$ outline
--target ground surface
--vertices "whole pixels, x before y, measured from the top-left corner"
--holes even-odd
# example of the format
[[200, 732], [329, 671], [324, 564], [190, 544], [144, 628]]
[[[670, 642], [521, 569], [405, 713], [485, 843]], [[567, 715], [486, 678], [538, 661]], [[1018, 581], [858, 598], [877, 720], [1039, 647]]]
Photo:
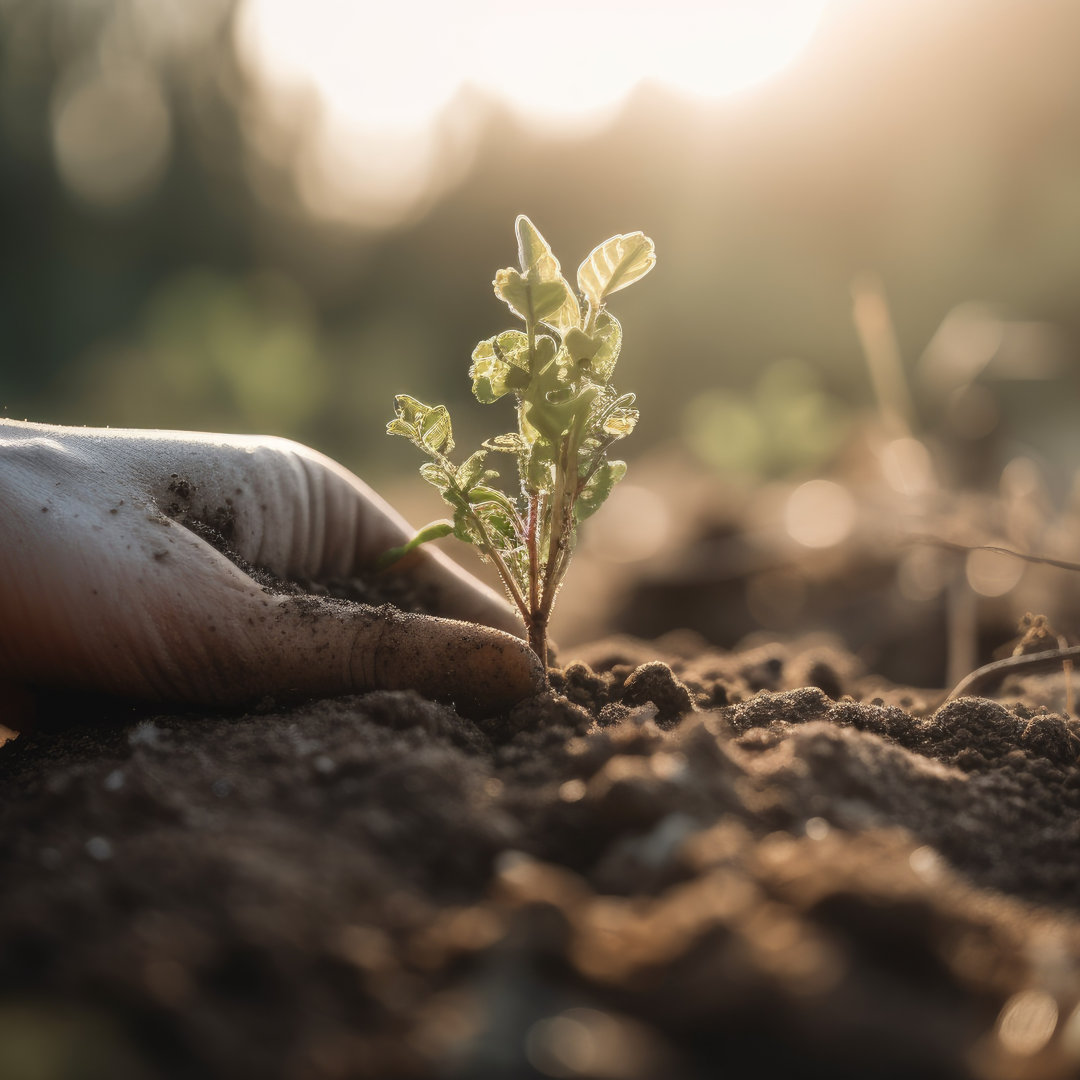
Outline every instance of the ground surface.
[[246, 715], [151, 715], [106, 702], [56, 701], [46, 725], [0, 749], [0, 1076], [19, 1078], [589, 1077], [1069, 1077], [1080, 1071], [1080, 724], [1041, 707], [1047, 681], [936, 707], [924, 695], [868, 681], [849, 654], [820, 639], [720, 653], [679, 634], [654, 643], [617, 638], [577, 651], [585, 660], [555, 674], [555, 694], [477, 723], [411, 693], [377, 693]]

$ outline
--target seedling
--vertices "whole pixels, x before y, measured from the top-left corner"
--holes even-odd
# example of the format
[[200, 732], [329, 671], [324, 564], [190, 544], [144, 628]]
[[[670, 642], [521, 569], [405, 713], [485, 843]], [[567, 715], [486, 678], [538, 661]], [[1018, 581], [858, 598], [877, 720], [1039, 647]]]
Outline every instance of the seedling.
[[[404, 546], [386, 554], [385, 565], [423, 543], [452, 533], [477, 548], [482, 558], [494, 565], [511, 600], [524, 621], [530, 645], [546, 666], [548, 625], [557, 594], [570, 562], [578, 525], [598, 509], [627, 470], [625, 462], [607, 459], [610, 446], [633, 431], [638, 419], [634, 394], [619, 394], [610, 382], [622, 345], [622, 326], [607, 309], [607, 298], [648, 274], [655, 262], [654, 243], [641, 232], [613, 236], [595, 248], [577, 269], [578, 296], [561, 273], [560, 262], [526, 215], [515, 220], [520, 268], [499, 269], [493, 282], [495, 293], [525, 327], [506, 330], [476, 345], [469, 371], [474, 395], [485, 405], [511, 395], [516, 403], [517, 430], [493, 437], [458, 465], [448, 457], [454, 448], [450, 416], [444, 405], [431, 406], [404, 394], [396, 397], [396, 415], [386, 430], [409, 439], [429, 458], [419, 470], [453, 510], [453, 519], [429, 524]], [[495, 486], [499, 473], [487, 464], [491, 453], [509, 455], [516, 463], [520, 493], [513, 497]]]

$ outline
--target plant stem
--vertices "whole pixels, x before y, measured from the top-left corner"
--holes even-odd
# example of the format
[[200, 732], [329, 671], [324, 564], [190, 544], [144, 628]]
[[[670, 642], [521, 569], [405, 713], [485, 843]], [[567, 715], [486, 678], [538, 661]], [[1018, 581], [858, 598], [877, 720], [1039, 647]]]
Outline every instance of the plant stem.
[[533, 627], [542, 621], [540, 611], [540, 598], [539, 533], [543, 519], [544, 507], [544, 498], [541, 492], [528, 492], [528, 503], [526, 548], [529, 572], [529, 611], [525, 619], [530, 635], [530, 642], [546, 664], [546, 653], [536, 649], [533, 639]]
[[502, 556], [492, 541], [481, 517], [474, 512], [470, 512], [470, 516], [482, 540], [482, 547], [492, 560], [512, 600], [527, 625], [529, 621], [529, 606], [517, 582]]
[[538, 493], [530, 492], [528, 496], [528, 506], [524, 537], [529, 567], [529, 598], [530, 610], [535, 610], [538, 596], [537, 534], [540, 497]]
[[548, 562], [545, 568], [545, 578], [540, 607], [546, 613], [545, 618], [549, 617], [562, 579], [565, 574], [569, 562], [572, 510], [565, 511], [557, 532], [553, 528], [553, 537], [557, 537], [552, 546]]
[[529, 644], [546, 669], [548, 665], [548, 652], [547, 629], [550, 612], [538, 613], [530, 620], [528, 626]]
[[[470, 507], [467, 514], [481, 539], [480, 547], [491, 559], [512, 601], [517, 608], [526, 626], [530, 626], [530, 604], [524, 596], [515, 578], [492, 539], [481, 516]], [[464, 503], [468, 505], [468, 494], [456, 483], [456, 468], [445, 454], [436, 452], [433, 456], [444, 468], [448, 482]]]
[[535, 349], [536, 345], [536, 332], [535, 321], [526, 319], [527, 344], [529, 363], [530, 375], [535, 378], [536, 373], [535, 369], [536, 361]]

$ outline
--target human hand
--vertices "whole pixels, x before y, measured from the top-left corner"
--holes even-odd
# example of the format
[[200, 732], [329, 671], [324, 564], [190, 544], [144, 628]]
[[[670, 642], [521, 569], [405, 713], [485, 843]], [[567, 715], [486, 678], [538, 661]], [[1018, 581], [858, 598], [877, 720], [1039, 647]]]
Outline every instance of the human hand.
[[70, 428], [0, 420], [0, 696], [6, 679], [10, 701], [16, 687], [79, 688], [152, 701], [236, 707], [272, 695], [307, 696], [410, 687], [475, 714], [493, 714], [541, 689], [545, 674], [532, 652], [514, 635], [522, 630], [508, 604], [437, 551], [422, 547], [395, 566], [432, 590], [438, 615], [455, 616], [464, 622], [311, 597], [272, 594], [187, 526], [214, 526], [242, 559], [286, 579], [324, 580], [355, 575], [412, 534], [406, 522], [360, 480], [329, 458], [294, 442], [268, 437], [157, 431]]

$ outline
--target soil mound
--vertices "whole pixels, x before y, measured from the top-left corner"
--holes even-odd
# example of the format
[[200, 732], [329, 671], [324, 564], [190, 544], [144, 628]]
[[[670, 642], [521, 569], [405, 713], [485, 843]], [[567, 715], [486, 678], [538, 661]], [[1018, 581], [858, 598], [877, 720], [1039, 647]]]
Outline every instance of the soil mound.
[[923, 692], [868, 679], [850, 653], [819, 637], [722, 653], [683, 633], [653, 643], [617, 637], [577, 651], [580, 659], [552, 672], [553, 691], [502, 716], [471, 720], [411, 692], [375, 693], [241, 715], [150, 715], [116, 703], [57, 700], [37, 731], [0, 748], [0, 1076], [143, 1078], [580, 1077], [608, 1080], [734, 1076], [1069, 1078], [1080, 1070], [1080, 724], [1041, 705], [1046, 685], [1013, 685], [1000, 702], [970, 697], [939, 706]]

